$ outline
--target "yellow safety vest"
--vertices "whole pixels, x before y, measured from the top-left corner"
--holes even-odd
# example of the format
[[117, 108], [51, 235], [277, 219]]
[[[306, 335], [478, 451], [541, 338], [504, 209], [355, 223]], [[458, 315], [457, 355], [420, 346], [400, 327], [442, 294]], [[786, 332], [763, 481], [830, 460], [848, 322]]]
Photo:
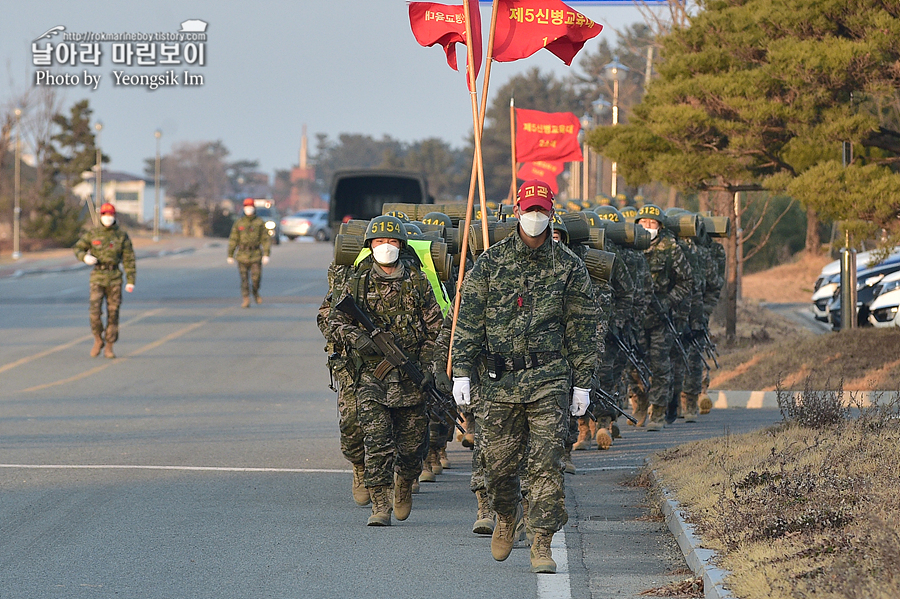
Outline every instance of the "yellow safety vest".
[[[443, 317], [448, 315], [450, 308], [450, 302], [445, 289], [438, 275], [430, 252], [432, 240], [420, 240], [410, 239], [406, 242], [414, 251], [418, 257], [421, 264], [421, 269], [424, 273], [432, 288], [434, 296], [441, 309]], [[354, 262], [354, 267], [371, 254], [371, 248], [365, 247], [360, 252]]]

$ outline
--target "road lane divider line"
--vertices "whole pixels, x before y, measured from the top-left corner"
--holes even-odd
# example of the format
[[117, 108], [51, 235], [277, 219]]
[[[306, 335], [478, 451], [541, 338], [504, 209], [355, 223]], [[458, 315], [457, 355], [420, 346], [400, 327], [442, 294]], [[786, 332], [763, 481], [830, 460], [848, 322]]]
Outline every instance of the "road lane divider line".
[[552, 575], [537, 574], [537, 599], [572, 599], [565, 533], [563, 528], [553, 535], [551, 543], [552, 556], [557, 565], [556, 573]]
[[[42, 390], [51, 387], [71, 383], [88, 377], [116, 364], [121, 364], [133, 357], [160, 346], [167, 342], [177, 338], [207, 324], [211, 321], [227, 312], [236, 309], [233, 307], [229, 307], [218, 311], [211, 317], [199, 322], [194, 323], [167, 335], [138, 349], [123, 357], [108, 361], [104, 364], [64, 379], [27, 388], [22, 390], [22, 393]], [[162, 310], [158, 308], [155, 312]]]
[[[7, 371], [27, 363], [46, 356], [69, 348], [80, 343], [93, 339], [93, 334], [88, 334], [63, 344], [55, 346], [32, 355], [24, 357], [16, 361], [0, 366], [0, 373]], [[156, 314], [164, 309], [160, 308], [147, 311], [119, 325], [122, 326], [127, 326]]]
[[68, 465], [48, 464], [0, 464], [0, 468], [11, 469], [35, 469], [40, 470], [45, 469], [82, 470], [94, 469], [103, 470], [113, 470], [117, 469], [128, 470], [192, 471], [230, 472], [268, 473], [331, 473], [348, 474], [353, 473], [351, 469], [292, 468], [254, 467], [217, 467], [195, 466], [164, 466], [142, 465], [106, 465], [102, 464], [84, 465], [72, 464]]

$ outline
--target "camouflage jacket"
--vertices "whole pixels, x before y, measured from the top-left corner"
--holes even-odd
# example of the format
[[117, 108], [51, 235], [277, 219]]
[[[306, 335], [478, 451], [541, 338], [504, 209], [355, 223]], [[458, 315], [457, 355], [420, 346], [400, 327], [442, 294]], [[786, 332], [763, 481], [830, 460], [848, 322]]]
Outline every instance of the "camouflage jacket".
[[634, 284], [634, 299], [632, 311], [628, 320], [636, 326], [634, 330], [642, 328], [643, 316], [651, 310], [649, 293], [651, 293], [652, 285], [649, 268], [643, 252], [632, 248], [623, 248], [622, 257], [632, 276]]
[[590, 388], [597, 355], [597, 310], [588, 273], [582, 261], [563, 244], [553, 242], [549, 236], [540, 247], [533, 249], [526, 246], [518, 234], [512, 234], [482, 253], [465, 279], [457, 327], [452, 347], [454, 376], [467, 376], [483, 352], [510, 359], [528, 356], [532, 353], [545, 355], [539, 367], [506, 373], [497, 380], [481, 378], [481, 390], [486, 400], [513, 403], [526, 403], [556, 394], [573, 382], [576, 387]]
[[693, 282], [690, 264], [676, 241], [675, 236], [666, 229], [660, 229], [658, 236], [644, 252], [649, 269], [652, 285], [650, 296], [652, 304], [644, 319], [644, 328], [654, 328], [662, 324], [662, 320], [656, 311], [661, 309], [664, 315], [672, 316], [677, 307], [688, 302], [691, 296]]
[[346, 285], [348, 276], [352, 271], [352, 267], [345, 265], [338, 265], [332, 262], [327, 272], [328, 282], [328, 291], [319, 308], [317, 316], [317, 326], [327, 342], [325, 350], [328, 354], [336, 353], [343, 354], [343, 346], [334, 337], [329, 319], [333, 307]]
[[[401, 262], [401, 270], [387, 276], [376, 264], [362, 270], [358, 269], [347, 275], [342, 291], [334, 298], [341, 298], [346, 294], [351, 294], [360, 308], [369, 316], [375, 326], [392, 334], [398, 346], [425, 371], [430, 370], [433, 359], [435, 341], [441, 329], [443, 316], [430, 283], [423, 272], [405, 265]], [[331, 309], [328, 314], [329, 332], [324, 335], [351, 353], [355, 353], [356, 343], [361, 336], [367, 334], [364, 328], [341, 311]], [[379, 356], [358, 356], [373, 370], [380, 360]]]
[[710, 240], [706, 246], [710, 257], [710, 272], [707, 279], [707, 287], [704, 297], [704, 310], [707, 317], [712, 313], [718, 303], [721, 293], [725, 286], [726, 278], [726, 254], [725, 249], [722, 244]]
[[[598, 359], [606, 352], [605, 342], [613, 316], [614, 294], [611, 283], [591, 278], [592, 288], [593, 295], [597, 312], [596, 322], [597, 324], [597, 337]], [[588, 248], [585, 244], [576, 244], [568, 248], [583, 261]], [[615, 277], [616, 264], [613, 269], [613, 277]]]
[[73, 248], [76, 256], [81, 261], [89, 251], [98, 261], [90, 275], [90, 282], [106, 285], [122, 281], [122, 272], [118, 267], [119, 263], [123, 264], [127, 283], [134, 284], [136, 275], [136, 260], [132, 243], [127, 233], [121, 229], [115, 223], [109, 227], [100, 226], [87, 231], [76, 243]]
[[227, 256], [233, 257], [240, 262], [259, 262], [263, 255], [270, 255], [271, 240], [265, 227], [265, 222], [257, 216], [248, 216], [244, 215], [235, 222], [230, 233]]
[[679, 321], [675, 324], [682, 329], [687, 328], [693, 330], [698, 330], [704, 328], [705, 324], [703, 300], [706, 284], [706, 266], [708, 262], [704, 253], [693, 238], [677, 238], [677, 243], [684, 253], [691, 267], [692, 279], [692, 289], [689, 305], [686, 301], [684, 309], [679, 311]]
[[635, 283], [624, 256], [624, 248], [607, 239], [605, 243], [605, 250], [617, 254], [613, 269], [613, 276], [610, 282], [613, 302], [611, 318], [611, 322], [619, 330], [623, 329], [631, 316], [635, 299]]

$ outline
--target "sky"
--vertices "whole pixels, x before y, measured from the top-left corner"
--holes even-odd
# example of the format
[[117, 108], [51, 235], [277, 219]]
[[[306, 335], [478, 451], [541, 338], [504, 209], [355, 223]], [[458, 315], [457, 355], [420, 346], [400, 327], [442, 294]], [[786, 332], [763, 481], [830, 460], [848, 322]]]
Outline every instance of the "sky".
[[[89, 98], [94, 120], [102, 122], [100, 146], [111, 159], [109, 170], [142, 175], [146, 159], [156, 156], [156, 130], [161, 130], [160, 147], [163, 156], [177, 143], [221, 140], [231, 153], [230, 160], [259, 160], [259, 170], [268, 174], [297, 165], [304, 124], [312, 154], [317, 133], [335, 140], [343, 132], [410, 142], [436, 137], [460, 149], [472, 128], [472, 108], [463, 73], [449, 69], [441, 47], [420, 47], [411, 33], [406, 0], [256, 0], [251, 2], [168, 0], [126, 4], [116, 0], [37, 0], [5, 2], [0, 29], [0, 109], [8, 111], [28, 88], [48, 85], [47, 74], [78, 76], [79, 83], [54, 85], [63, 98], [64, 113], [80, 99]], [[99, 63], [60, 66], [56, 48], [50, 66], [34, 66], [33, 41], [60, 25], [66, 29], [37, 41], [38, 47], [61, 44], [65, 34], [176, 34], [188, 19], [207, 23], [202, 66], [194, 55], [192, 65], [182, 61], [200, 45], [188, 49], [188, 40], [166, 43], [183, 53], [181, 65], [126, 65], [113, 52], [114, 41], [101, 41]], [[570, 3], [582, 13], [605, 27], [581, 52], [594, 51], [604, 36], [615, 47], [615, 30], [644, 20], [638, 8], [626, 2], [616, 6]], [[527, 59], [492, 65], [490, 88], [495, 91], [514, 76], [535, 67], [562, 76], [578, 68], [579, 54], [570, 68], [544, 49]], [[124, 84], [140, 75], [163, 75], [173, 69], [178, 83], [150, 90], [145, 86]], [[490, 4], [480, 5], [484, 31], [490, 25]], [[202, 84], [186, 85], [184, 70], [202, 77]], [[85, 85], [84, 73], [100, 78], [95, 87]], [[139, 41], [122, 42], [120, 49], [135, 49]], [[465, 46], [457, 45], [460, 65], [464, 65]]]

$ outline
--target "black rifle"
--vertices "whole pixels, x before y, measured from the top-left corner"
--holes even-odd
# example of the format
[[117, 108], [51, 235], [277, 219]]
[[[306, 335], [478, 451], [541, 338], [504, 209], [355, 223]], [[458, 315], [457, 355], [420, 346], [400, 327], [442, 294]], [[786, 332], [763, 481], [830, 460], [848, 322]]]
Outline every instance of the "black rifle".
[[698, 337], [693, 330], [686, 334], [690, 341], [691, 346], [695, 348], [699, 357], [703, 363], [704, 368], [707, 372], [711, 371], [710, 365], [704, 357], [705, 352], [705, 348]]
[[659, 301], [655, 296], [651, 295], [652, 305], [658, 316], [666, 325], [667, 328], [674, 338], [675, 343], [685, 364], [689, 368], [690, 366], [689, 359], [686, 351], [681, 341], [681, 337], [668, 314], [663, 309]]
[[712, 359], [717, 369], [720, 368], [716, 358], [719, 355], [715, 344], [711, 340], [708, 327], [704, 327], [703, 332], [702, 330], [705, 343], [707, 355]]
[[[622, 410], [618, 405], [617, 400], [607, 392], [601, 388], [597, 380], [592, 380], [590, 396], [591, 402], [596, 404], [602, 408], [606, 408], [608, 410], [612, 410], [623, 416], [633, 424], [637, 425], [637, 420]], [[596, 419], [592, 414], [592, 419]], [[590, 412], [590, 407], [588, 411]]]
[[637, 373], [645, 390], [649, 390], [650, 386], [650, 379], [652, 373], [646, 364], [637, 354], [635, 347], [629, 346], [622, 338], [612, 333], [611, 336], [629, 361], [634, 366]]
[[460, 417], [453, 398], [441, 392], [436, 387], [398, 345], [390, 332], [377, 328], [366, 313], [357, 305], [352, 295], [348, 294], [334, 307], [347, 315], [365, 328], [385, 359], [375, 368], [375, 376], [380, 379], [384, 378], [392, 368], [397, 367], [426, 393], [426, 411], [431, 419], [442, 422], [448, 426], [455, 426], [465, 435], [466, 431], [459, 423]]

